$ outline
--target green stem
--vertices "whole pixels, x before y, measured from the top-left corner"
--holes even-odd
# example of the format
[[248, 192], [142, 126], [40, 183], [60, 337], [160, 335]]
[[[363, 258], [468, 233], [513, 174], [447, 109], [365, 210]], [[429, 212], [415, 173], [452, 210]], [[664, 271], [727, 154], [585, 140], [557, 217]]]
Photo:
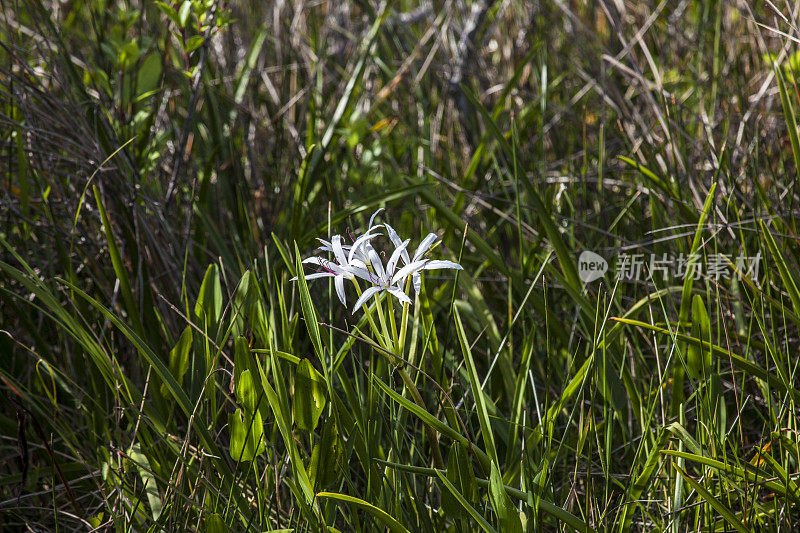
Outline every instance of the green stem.
[[380, 292], [374, 296], [375, 301], [375, 305], [378, 312], [378, 316], [384, 340], [384, 344], [388, 346], [391, 337], [387, 328], [386, 321], [384, 315], [383, 309], [380, 300]]
[[[408, 323], [408, 317], [410, 304], [405, 304], [404, 302], [402, 312], [401, 325], [399, 335], [399, 341], [397, 346], [399, 355], [403, 356], [405, 347], [407, 325]], [[406, 279], [406, 294], [408, 294], [410, 279]]]
[[389, 319], [391, 330], [393, 346], [396, 354], [402, 357], [402, 352], [400, 349], [398, 341], [398, 336], [395, 317], [393, 299], [388, 293], [386, 297], [387, 303], [387, 311], [389, 315]]
[[[376, 339], [377, 339], [380, 346], [385, 349], [389, 349], [390, 348], [386, 345], [384, 336], [383, 336], [375, 323], [368, 303], [363, 306], [368, 321], [373, 334]], [[362, 292], [358, 283], [357, 280], [353, 280], [353, 284], [355, 285], [359, 299], [362, 293]]]

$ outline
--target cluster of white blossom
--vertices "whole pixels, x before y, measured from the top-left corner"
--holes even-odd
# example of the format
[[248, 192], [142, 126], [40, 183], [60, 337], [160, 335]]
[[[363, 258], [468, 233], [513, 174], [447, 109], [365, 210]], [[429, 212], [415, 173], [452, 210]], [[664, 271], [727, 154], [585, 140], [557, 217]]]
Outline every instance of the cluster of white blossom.
[[[421, 271], [440, 269], [463, 269], [458, 263], [446, 260], [433, 260], [425, 257], [427, 253], [438, 238], [435, 233], [429, 233], [421, 242], [412, 257], [407, 250], [410, 239], [402, 240], [394, 229], [387, 223], [374, 225], [375, 218], [382, 209], [378, 209], [371, 217], [366, 232], [355, 238], [351, 244], [345, 244], [341, 235], [334, 235], [330, 241], [318, 239], [321, 243], [320, 251], [332, 253], [334, 259], [318, 256], [305, 259], [302, 263], [316, 266], [317, 271], [306, 275], [304, 279], [309, 280], [324, 277], [333, 277], [337, 294], [342, 304], [346, 305], [344, 281], [359, 279], [366, 281], [369, 285], [363, 292], [353, 307], [354, 313], [373, 296], [385, 291], [404, 303], [411, 303], [411, 299], [405, 291], [406, 281], [410, 276], [415, 293], [421, 289]], [[380, 228], [384, 228], [389, 239], [395, 248], [385, 265], [370, 241], [381, 235]]]

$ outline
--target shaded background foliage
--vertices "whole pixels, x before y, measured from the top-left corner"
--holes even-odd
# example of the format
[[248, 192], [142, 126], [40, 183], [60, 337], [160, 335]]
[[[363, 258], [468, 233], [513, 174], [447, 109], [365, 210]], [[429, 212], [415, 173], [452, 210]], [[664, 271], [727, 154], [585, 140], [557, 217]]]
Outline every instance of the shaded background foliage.
[[[498, 364], [486, 388], [507, 462], [500, 465], [504, 483], [530, 491], [536, 472], [545, 472], [542, 494], [595, 527], [624, 522], [634, 479], [645, 470], [639, 440], [658, 448], [657, 428], [678, 422], [710, 449], [750, 461], [754, 448], [780, 426], [795, 430], [793, 354], [797, 347], [796, 231], [798, 146], [793, 147], [797, 12], [765, 2], [518, 2], [514, 1], [366, 2], [35, 2], [0, 0], [0, 198], [4, 264], [29, 265], [69, 316], [110, 355], [136, 390], [147, 390], [151, 368], [115, 323], [74, 290], [78, 288], [117, 313], [165, 363], [190, 319], [199, 324], [194, 347], [206, 336], [232, 354], [237, 336], [254, 336], [251, 346], [310, 357], [312, 352], [294, 285], [293, 242], [305, 253], [321, 234], [363, 227], [366, 215], [384, 204], [396, 226], [415, 236], [434, 230], [443, 235], [442, 255], [460, 259], [467, 270], [458, 285], [431, 277], [430, 301], [441, 348], [427, 367], [456, 400], [469, 394], [451, 308], [460, 309], [482, 377]], [[50, 446], [70, 464], [65, 476], [86, 487], [75, 503], [68, 491], [24, 474], [28, 461], [3, 463], [2, 509], [11, 509], [21, 482], [24, 494], [48, 490], [41, 504], [9, 511], [8, 524], [35, 521], [47, 527], [57, 520], [46, 502], [79, 507], [84, 518], [119, 509], [97, 476], [116, 451], [130, 450], [141, 419], [104, 382], [86, 349], [29, 287], [6, 271], [0, 277], [3, 393], [19, 402], [2, 408], [2, 456], [19, 456], [18, 420], [32, 417], [56, 436]], [[688, 385], [679, 395], [665, 359], [675, 341], [632, 329], [615, 339], [610, 371], [595, 371], [566, 406], [557, 403], [579, 367], [593, 355], [608, 316], [621, 316], [662, 285], [606, 281], [583, 288], [574, 275], [574, 261], [581, 250], [594, 250], [609, 258], [620, 252], [687, 253], [712, 182], [716, 188], [703, 249], [765, 256], [759, 287], [728, 281], [695, 286], [710, 309], [715, 342], [779, 376], [789, 399], [777, 400], [750, 371], [739, 375], [717, 360], [728, 418], [718, 423], [739, 433], [736, 443], [699, 437], [707, 420], [671, 409], [703, 387]], [[208, 512], [244, 529], [244, 524], [177, 484], [170, 494], [172, 456], [156, 428], [142, 443], [165, 501], [180, 509], [166, 524], [200, 523]], [[417, 479], [400, 497], [378, 491], [367, 498], [413, 529], [426, 529], [447, 518], [409, 508], [410, 493], [438, 510], [438, 492]], [[229, 438], [213, 406], [233, 412], [235, 394], [224, 376], [217, 376], [218, 398], [203, 400], [194, 370], [185, 377], [205, 423], [224, 454]], [[677, 477], [666, 467], [636, 517], [639, 527], [664, 526]], [[523, 447], [506, 425], [528, 424], [553, 405], [571, 415], [552, 420], [544, 435], [559, 442]], [[727, 503], [745, 523], [792, 524], [797, 511], [760, 508], [746, 495]], [[688, 309], [679, 287], [652, 302], [637, 319], [663, 327]], [[204, 325], [194, 307], [210, 264], [218, 266], [220, 318]], [[234, 305], [246, 270], [255, 273], [260, 310], [241, 324]], [[308, 520], [301, 505], [285, 507], [263, 507], [251, 522], [289, 526]], [[151, 400], [177, 440], [199, 446], [167, 397]], [[331, 307], [323, 289], [311, 293], [324, 321], [342, 328], [357, 319]], [[406, 435], [405, 464], [427, 466], [419, 421]], [[342, 483], [357, 495], [373, 474], [356, 459]], [[285, 447], [272, 423], [267, 447], [275, 479]], [[796, 431], [777, 460], [787, 472], [797, 471]], [[423, 389], [430, 412], [445, 417], [438, 391]], [[464, 417], [473, 441], [481, 429], [469, 399]], [[713, 528], [719, 511], [708, 503], [696, 520]], [[55, 387], [63, 415], [52, 421], [47, 391]], [[378, 417], [386, 436], [398, 413], [387, 407]], [[30, 465], [36, 471], [49, 463], [41, 442]], [[214, 467], [193, 465], [200, 477], [216, 484]], [[323, 431], [298, 438], [309, 453]], [[119, 483], [139, 495], [144, 477]], [[330, 351], [347, 337], [326, 331]], [[354, 361], [375, 356], [356, 343]], [[371, 387], [362, 370], [348, 364], [348, 372]], [[534, 512], [528, 524], [557, 527]], [[57, 387], [42, 369], [52, 367], [61, 381]], [[232, 370], [232, 357], [219, 357], [219, 368]], [[514, 398], [520, 380], [526, 390], [519, 406]], [[278, 481], [280, 498], [291, 499], [288, 487]], [[392, 447], [376, 433], [366, 440]]]

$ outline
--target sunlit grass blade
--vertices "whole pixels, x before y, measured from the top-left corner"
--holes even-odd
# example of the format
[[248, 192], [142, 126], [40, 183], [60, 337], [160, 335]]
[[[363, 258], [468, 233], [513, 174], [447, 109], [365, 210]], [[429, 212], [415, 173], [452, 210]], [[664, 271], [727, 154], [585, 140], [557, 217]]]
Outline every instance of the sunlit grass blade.
[[381, 509], [365, 501], [355, 497], [343, 494], [328, 492], [321, 492], [316, 495], [317, 498], [328, 499], [354, 506], [368, 513], [384, 524], [394, 533], [408, 533], [407, 529], [390, 515]]

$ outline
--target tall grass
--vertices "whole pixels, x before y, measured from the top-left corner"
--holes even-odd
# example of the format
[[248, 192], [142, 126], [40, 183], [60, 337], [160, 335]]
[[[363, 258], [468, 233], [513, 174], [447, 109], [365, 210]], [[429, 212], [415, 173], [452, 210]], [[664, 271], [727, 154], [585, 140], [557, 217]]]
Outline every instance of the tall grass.
[[[48, 2], [0, 0], [0, 515], [1, 530], [238, 531], [792, 531], [800, 521], [800, 438], [798, 434], [800, 290], [798, 232], [798, 10], [768, 2], [322, 2], [134, 1]], [[359, 233], [380, 206], [396, 228], [415, 242], [432, 230], [443, 239], [435, 254], [465, 267], [457, 276], [432, 271], [405, 319], [399, 306], [374, 308], [408, 327], [402, 341], [382, 336], [367, 314], [339, 307], [332, 282], [305, 283], [300, 263], [324, 236]], [[705, 275], [683, 277], [649, 269], [650, 256], [698, 258]], [[585, 284], [577, 259], [588, 250], [612, 263], [606, 276]], [[614, 278], [625, 254], [647, 257], [638, 280]], [[707, 265], [719, 260], [728, 276], [709, 275]], [[735, 260], [759, 257], [757, 271]]]

